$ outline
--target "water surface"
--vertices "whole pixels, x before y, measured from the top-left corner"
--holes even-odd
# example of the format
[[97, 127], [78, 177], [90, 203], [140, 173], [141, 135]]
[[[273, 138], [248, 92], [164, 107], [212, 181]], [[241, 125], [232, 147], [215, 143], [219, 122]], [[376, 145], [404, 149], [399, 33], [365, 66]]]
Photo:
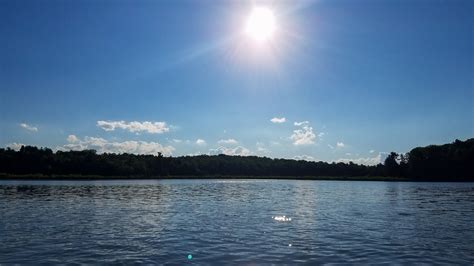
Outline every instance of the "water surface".
[[[474, 261], [474, 183], [359, 182], [355, 181], [218, 180], [149, 180], [113, 181], [0, 181], [0, 263], [95, 263], [100, 262], [121, 263], [220, 264], [225, 263], [244, 264], [303, 263], [307, 264], [322, 263], [451, 263], [471, 265]], [[290, 219], [274, 219], [283, 215]]]

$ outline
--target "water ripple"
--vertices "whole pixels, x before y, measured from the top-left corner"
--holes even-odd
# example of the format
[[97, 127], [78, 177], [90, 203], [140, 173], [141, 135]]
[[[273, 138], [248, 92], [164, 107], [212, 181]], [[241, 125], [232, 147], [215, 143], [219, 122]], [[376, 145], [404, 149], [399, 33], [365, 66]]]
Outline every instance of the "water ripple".
[[123, 263], [128, 264], [184, 264], [189, 262], [199, 264], [299, 264], [341, 263], [374, 264], [384, 263], [407, 264], [472, 264], [474, 260], [474, 184], [370, 182], [255, 180], [197, 180], [135, 181], [0, 181], [0, 263], [55, 264]]

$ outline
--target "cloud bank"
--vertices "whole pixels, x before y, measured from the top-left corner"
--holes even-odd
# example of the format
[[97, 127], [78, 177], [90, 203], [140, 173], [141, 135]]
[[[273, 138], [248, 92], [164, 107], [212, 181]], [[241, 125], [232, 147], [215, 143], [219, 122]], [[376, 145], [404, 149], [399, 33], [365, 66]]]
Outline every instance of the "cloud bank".
[[153, 134], [159, 134], [164, 133], [169, 131], [170, 129], [165, 122], [155, 122], [145, 121], [141, 122], [137, 121], [128, 122], [124, 121], [106, 121], [100, 120], [102, 121], [97, 121], [97, 126], [101, 128], [106, 131], [113, 131], [117, 129], [121, 129], [126, 130], [133, 133], [146, 132]]
[[16, 151], [19, 151], [22, 146], [26, 146], [28, 145], [21, 143], [17, 143], [16, 142], [8, 144], [5, 146]]
[[175, 148], [171, 146], [164, 146], [159, 143], [155, 142], [135, 141], [134, 140], [130, 141], [116, 142], [107, 140], [102, 138], [92, 137], [86, 137], [82, 140], [74, 135], [69, 135], [67, 139], [68, 144], [58, 147], [58, 150], [82, 150], [91, 149], [95, 150], [99, 153], [115, 153], [119, 154], [123, 153], [140, 154], [151, 154], [155, 155], [159, 152], [167, 156], [171, 155]]
[[209, 154], [212, 155], [220, 155], [218, 154], [232, 155], [247, 156], [251, 155], [251, 154], [250, 150], [246, 148], [241, 146], [236, 146], [238, 147], [230, 148], [224, 147], [220, 147], [216, 149], [213, 149], [209, 150]]
[[369, 165], [376, 165], [383, 162], [386, 159], [387, 155], [386, 153], [379, 153], [379, 154], [373, 157], [368, 157], [364, 158], [364, 157], [352, 159], [344, 158], [339, 159], [334, 162], [338, 162], [347, 163], [352, 162], [356, 164]]
[[293, 159], [296, 160], [302, 160], [310, 162], [312, 161], [316, 161], [316, 160], [313, 156], [307, 155], [297, 155], [299, 156], [294, 156]]

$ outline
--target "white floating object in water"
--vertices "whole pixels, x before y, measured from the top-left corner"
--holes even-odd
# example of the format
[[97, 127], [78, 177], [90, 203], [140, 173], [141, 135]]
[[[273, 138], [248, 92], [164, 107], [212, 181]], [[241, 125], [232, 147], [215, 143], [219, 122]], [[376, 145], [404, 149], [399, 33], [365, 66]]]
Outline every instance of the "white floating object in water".
[[275, 216], [273, 217], [272, 215], [272, 219], [276, 220], [277, 221], [283, 221], [281, 222], [291, 221], [291, 218], [287, 217], [284, 215], [282, 216]]
[[289, 247], [292, 247], [292, 244], [290, 242]]

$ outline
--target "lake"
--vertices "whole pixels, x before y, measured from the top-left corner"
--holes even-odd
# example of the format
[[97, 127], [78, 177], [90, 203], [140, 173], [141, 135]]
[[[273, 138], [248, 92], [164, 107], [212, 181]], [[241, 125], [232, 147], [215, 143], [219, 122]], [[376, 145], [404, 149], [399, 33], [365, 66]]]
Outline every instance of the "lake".
[[259, 180], [141, 180], [111, 181], [0, 181], [0, 263], [125, 263], [214, 264], [231, 263], [235, 264], [360, 263], [429, 263], [450, 263], [470, 265], [474, 262], [474, 183], [446, 183]]

